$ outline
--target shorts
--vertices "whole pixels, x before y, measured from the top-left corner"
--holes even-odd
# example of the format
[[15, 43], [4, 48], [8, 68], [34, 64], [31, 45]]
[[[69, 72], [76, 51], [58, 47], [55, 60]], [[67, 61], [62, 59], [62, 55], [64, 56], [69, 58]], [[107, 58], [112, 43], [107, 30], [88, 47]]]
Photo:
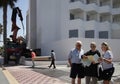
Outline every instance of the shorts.
[[70, 77], [75, 79], [76, 77], [80, 78], [84, 78], [84, 74], [85, 72], [83, 64], [77, 64], [73, 63], [71, 68]]
[[107, 80], [110, 81], [114, 72], [114, 68], [115, 69], [113, 66], [112, 68], [104, 70], [103, 71], [101, 74], [102, 74], [102, 78], [103, 80]]

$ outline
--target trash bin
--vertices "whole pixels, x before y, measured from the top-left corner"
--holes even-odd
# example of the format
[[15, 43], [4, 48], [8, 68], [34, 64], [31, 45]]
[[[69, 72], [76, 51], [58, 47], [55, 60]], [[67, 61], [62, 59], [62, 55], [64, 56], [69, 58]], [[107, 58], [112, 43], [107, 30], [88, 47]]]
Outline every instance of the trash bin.
[[19, 64], [24, 65], [25, 65], [25, 56], [21, 56], [20, 59]]
[[0, 64], [4, 64], [4, 60], [3, 57], [0, 56]]

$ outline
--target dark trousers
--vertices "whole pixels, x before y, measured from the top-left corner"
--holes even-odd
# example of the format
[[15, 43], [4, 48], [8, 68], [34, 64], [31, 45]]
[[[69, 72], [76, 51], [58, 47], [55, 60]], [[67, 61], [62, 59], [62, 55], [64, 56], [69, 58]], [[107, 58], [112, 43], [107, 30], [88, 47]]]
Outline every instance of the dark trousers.
[[49, 68], [53, 65], [54, 68], [56, 68], [55, 64], [55, 60], [52, 59], [51, 62], [50, 66], [49, 67]]

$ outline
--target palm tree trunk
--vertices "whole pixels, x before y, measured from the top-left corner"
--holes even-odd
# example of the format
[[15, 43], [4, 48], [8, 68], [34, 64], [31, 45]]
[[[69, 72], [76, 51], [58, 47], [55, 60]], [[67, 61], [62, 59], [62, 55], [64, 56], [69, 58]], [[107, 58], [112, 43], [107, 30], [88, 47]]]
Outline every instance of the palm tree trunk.
[[3, 8], [3, 35], [4, 47], [4, 64], [7, 64], [8, 63], [8, 59], [6, 49], [7, 44], [6, 46], [7, 42], [7, 6], [6, 4]]

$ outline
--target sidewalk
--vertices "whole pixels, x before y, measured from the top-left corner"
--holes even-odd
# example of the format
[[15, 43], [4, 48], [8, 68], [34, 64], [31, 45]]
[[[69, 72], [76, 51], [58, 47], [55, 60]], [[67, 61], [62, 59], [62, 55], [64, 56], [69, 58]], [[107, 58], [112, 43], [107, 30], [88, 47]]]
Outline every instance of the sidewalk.
[[3, 72], [2, 68], [0, 68], [0, 84], [9, 84], [9, 83]]
[[[12, 76], [16, 79], [19, 84], [70, 84], [71, 80], [69, 77], [70, 69], [71, 68], [66, 66], [68, 65], [63, 64], [65, 65], [61, 65], [57, 64], [56, 66], [58, 67], [55, 69], [51, 69], [53, 68], [49, 69], [48, 67], [49, 63], [44, 63], [46, 62], [41, 63], [40, 61], [40, 65], [36, 65], [36, 67], [35, 68], [31, 68], [31, 66], [12, 66], [6, 67], [6, 68]], [[120, 62], [116, 62], [114, 63], [115, 67], [115, 71], [112, 78], [112, 82], [115, 82], [110, 84], [120, 84]], [[85, 84], [85, 77], [84, 79], [83, 77], [82, 82], [81, 84]], [[11, 84], [9, 83], [0, 83], [1, 84]], [[102, 81], [99, 81], [99, 84], [102, 84]], [[2, 72], [1, 74], [0, 72], [0, 76], [2, 74], [4, 76]], [[7, 78], [3, 77], [5, 81], [5, 79]], [[0, 78], [0, 81], [2, 81], [1, 79], [3, 78]], [[10, 83], [13, 84], [17, 84], [15, 83]], [[8, 79], [11, 78], [10, 76]]]
[[41, 73], [39, 73], [30, 67], [28, 66], [15, 66], [13, 67], [7, 67], [7, 69], [16, 79], [20, 84], [67, 84], [69, 83], [60, 80], [60, 79], [53, 77], [51, 77], [47, 75], [45, 75]]
[[6, 77], [4, 73], [6, 70], [3, 70], [1, 63], [2, 65], [3, 63], [3, 56], [2, 58], [0, 54], [0, 84], [9, 84], [9, 82]]

